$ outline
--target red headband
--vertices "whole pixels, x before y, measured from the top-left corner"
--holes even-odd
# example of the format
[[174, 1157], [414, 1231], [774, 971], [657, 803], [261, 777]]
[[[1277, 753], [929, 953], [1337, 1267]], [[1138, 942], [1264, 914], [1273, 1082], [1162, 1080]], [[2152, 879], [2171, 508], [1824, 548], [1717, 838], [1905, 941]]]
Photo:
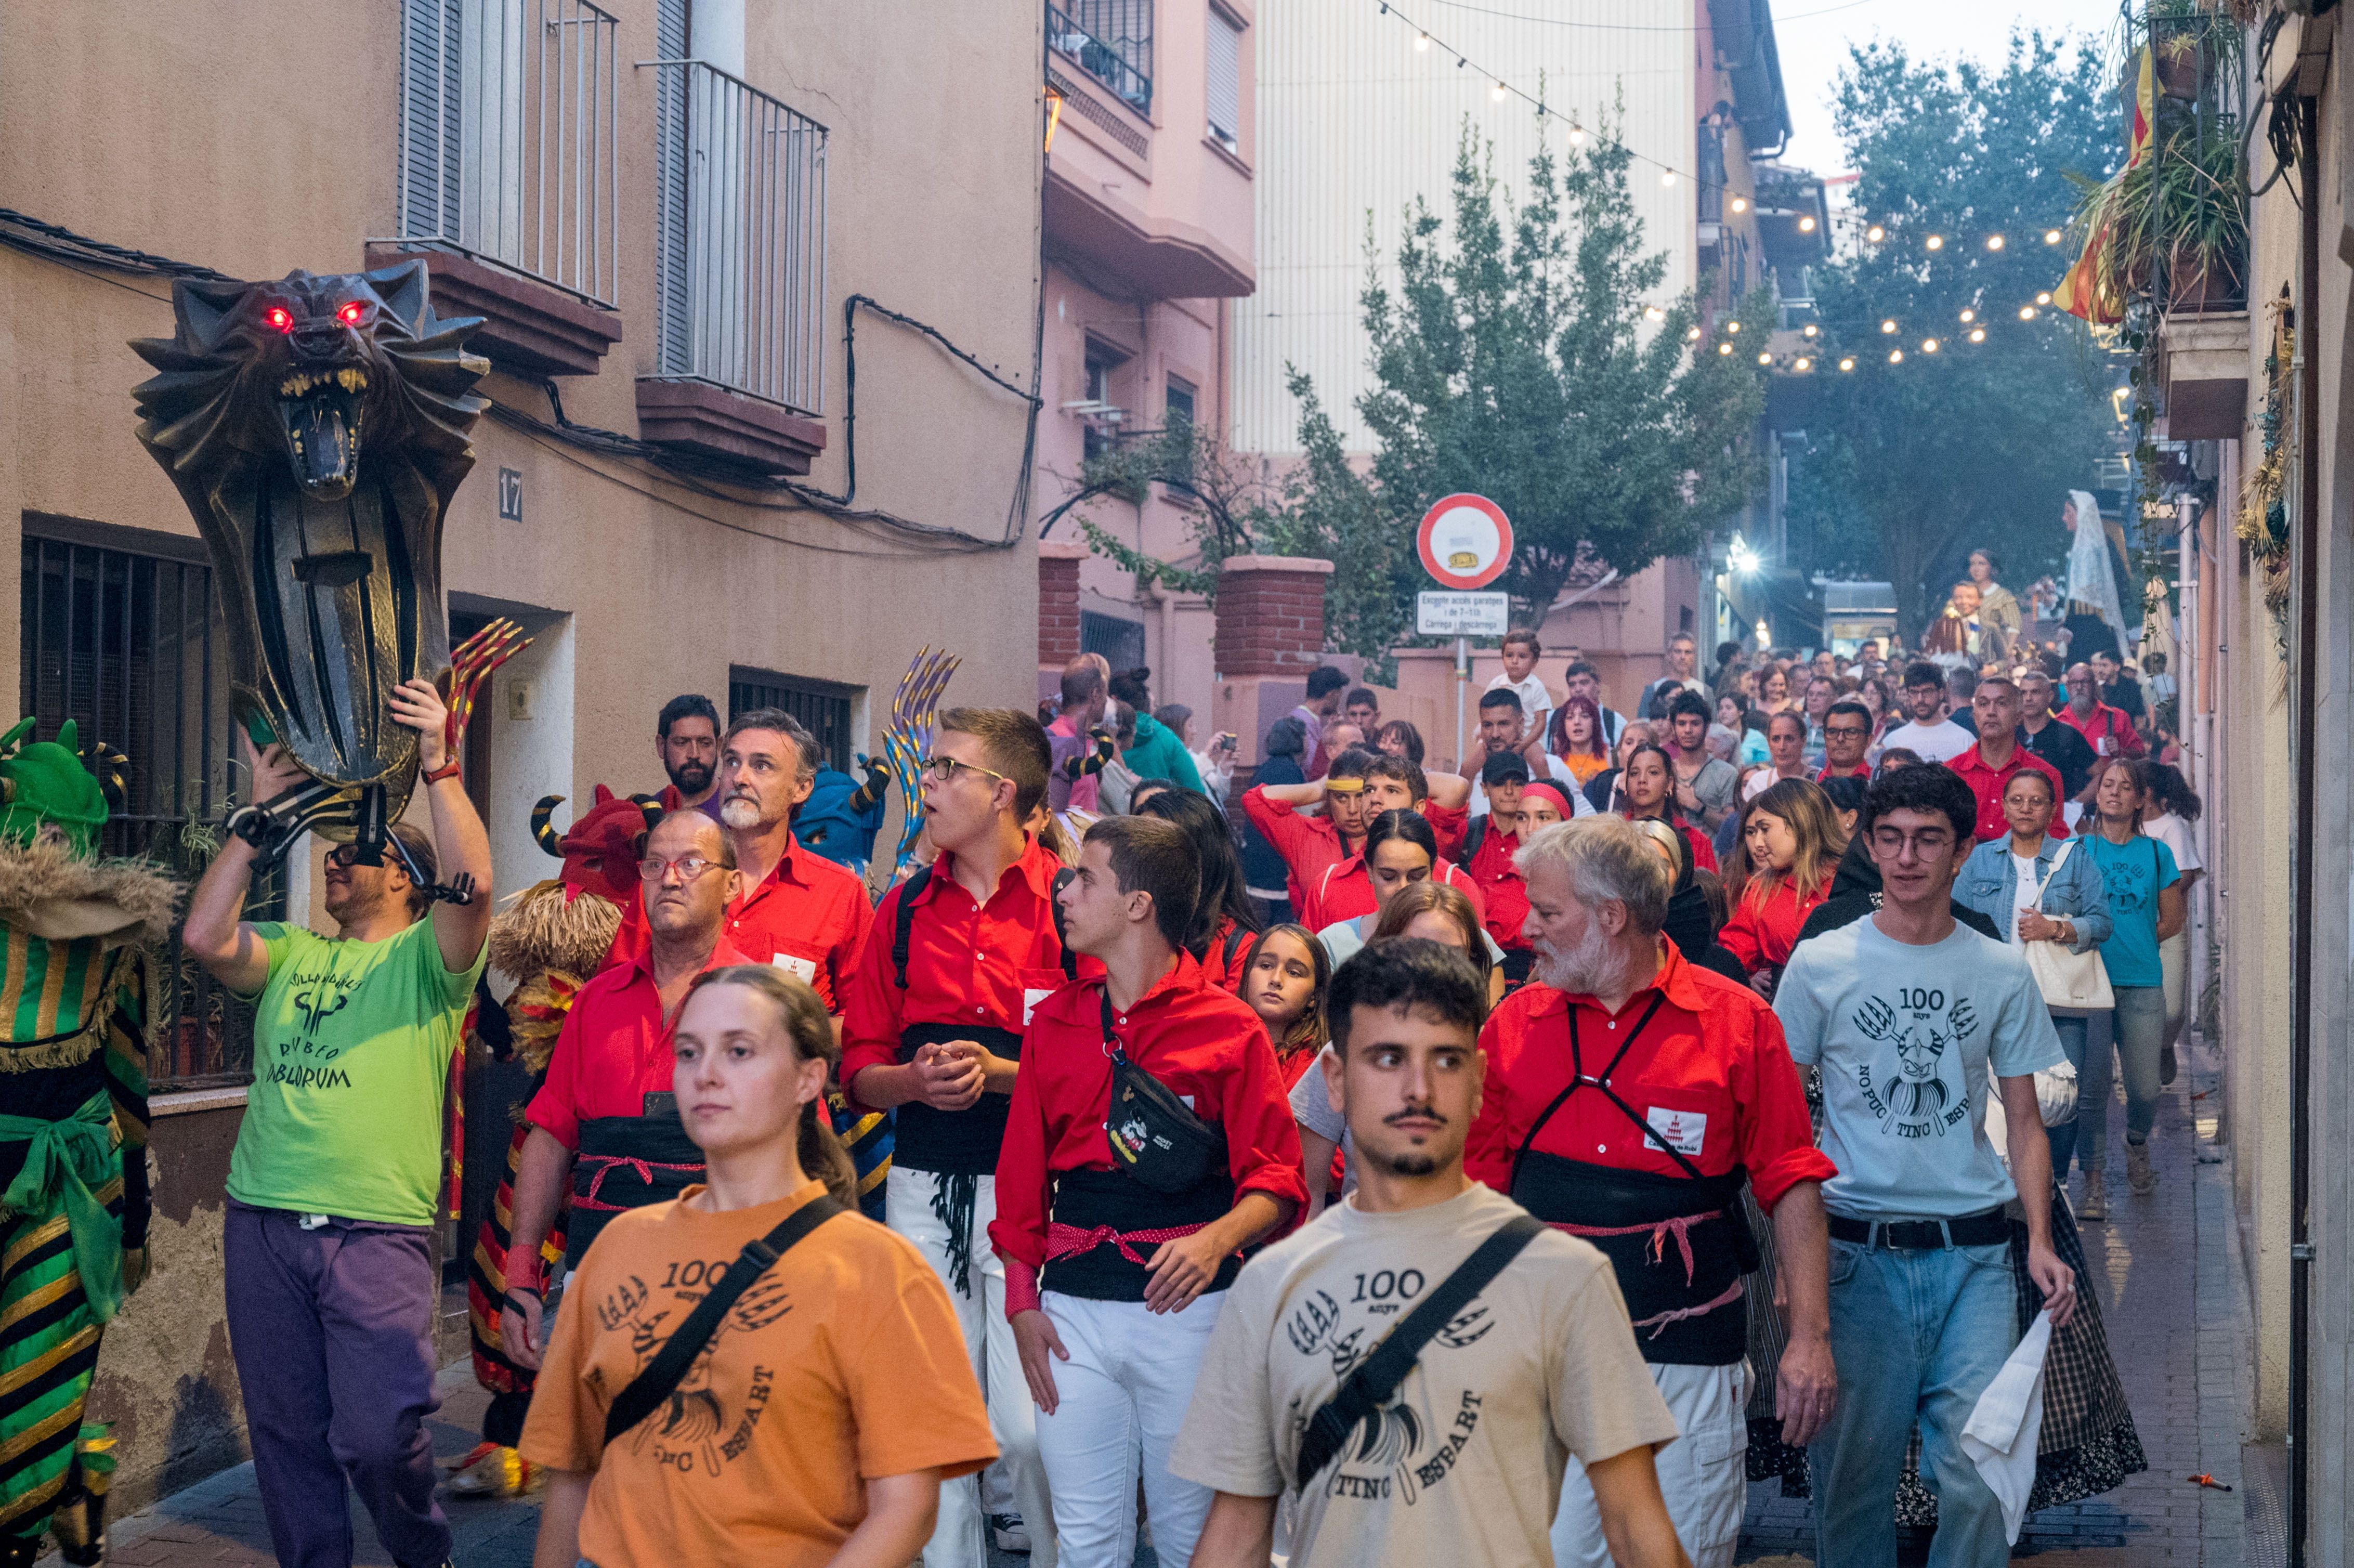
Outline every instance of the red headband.
[[1532, 794], [1541, 794], [1551, 800], [1557, 808], [1565, 821], [1574, 815], [1573, 809], [1563, 790], [1556, 785], [1551, 782], [1537, 781], [1523, 784], [1522, 795], [1523, 804]]

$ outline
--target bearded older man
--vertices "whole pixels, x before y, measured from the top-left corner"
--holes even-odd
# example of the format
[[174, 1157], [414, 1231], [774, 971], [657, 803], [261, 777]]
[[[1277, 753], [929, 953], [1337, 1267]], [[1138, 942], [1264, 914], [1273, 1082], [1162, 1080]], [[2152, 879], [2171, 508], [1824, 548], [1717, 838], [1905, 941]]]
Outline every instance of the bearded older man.
[[[1656, 1456], [1678, 1536], [1697, 1568], [1732, 1563], [1745, 1498], [1746, 1311], [1744, 1279], [1759, 1259], [1740, 1198], [1744, 1176], [1774, 1221], [1789, 1337], [1776, 1388], [1786, 1442], [1808, 1442], [1829, 1415], [1838, 1384], [1829, 1347], [1827, 1223], [1819, 1186], [1838, 1171], [1814, 1146], [1803, 1091], [1773, 1010], [1746, 989], [1691, 965], [1660, 935], [1671, 883], [1665, 865], [1631, 822], [1598, 816], [1546, 828], [1519, 851], [1536, 980], [1504, 1000], [1480, 1034], [1487, 1060], [1482, 1103], [1469, 1140], [1467, 1169], [1555, 1227], [1595, 1243], [1611, 1260], [1647, 1362], [1683, 1435]], [[1609, 1555], [1590, 1486], [1573, 1459], [1552, 1536], [1556, 1568], [1606, 1568]]]

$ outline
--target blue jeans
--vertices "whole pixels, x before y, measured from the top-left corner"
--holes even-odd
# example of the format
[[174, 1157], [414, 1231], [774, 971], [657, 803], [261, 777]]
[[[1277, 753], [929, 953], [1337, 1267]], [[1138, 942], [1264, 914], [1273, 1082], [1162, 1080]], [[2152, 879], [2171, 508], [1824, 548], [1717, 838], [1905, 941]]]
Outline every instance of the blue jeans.
[[1839, 1376], [1838, 1401], [1829, 1425], [1809, 1447], [1819, 1568], [1893, 1568], [1897, 1557], [1893, 1501], [1912, 1430], [1917, 1421], [1922, 1438], [1921, 1478], [1938, 1497], [1938, 1526], [1928, 1559], [1929, 1568], [1999, 1568], [2010, 1557], [2000, 1505], [1960, 1446], [1961, 1433], [1980, 1396], [2017, 1344], [2016, 1298], [2008, 1245], [1893, 1252], [1836, 1240], [1830, 1244], [1830, 1340]]
[[[2078, 1072], [2081, 1110], [2086, 1054], [2087, 1022], [2085, 1015], [2055, 1013], [2051, 1017], [2066, 1058]], [[2064, 1185], [2078, 1139], [2076, 1118], [2072, 1118], [2060, 1126], [2046, 1127], [2054, 1181]]]
[[2163, 986], [2115, 986], [2115, 1007], [2108, 1019], [2088, 1021], [2106, 1027], [2091, 1029], [2083, 1068], [2078, 1121], [2079, 1166], [2090, 1172], [2105, 1170], [2107, 1124], [2115, 1073], [2123, 1076], [2127, 1102], [2126, 1132], [2128, 1143], [2146, 1143], [2154, 1124], [2165, 1026], [2165, 1001]]

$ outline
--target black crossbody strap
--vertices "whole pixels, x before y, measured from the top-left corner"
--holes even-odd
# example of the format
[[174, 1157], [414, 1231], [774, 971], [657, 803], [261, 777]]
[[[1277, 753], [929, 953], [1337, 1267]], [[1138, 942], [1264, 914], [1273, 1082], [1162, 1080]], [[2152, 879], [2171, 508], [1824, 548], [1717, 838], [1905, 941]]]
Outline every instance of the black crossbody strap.
[[1055, 872], [1049, 897], [1054, 927], [1061, 952], [1060, 965], [1067, 981], [1077, 978], [1077, 955], [1070, 947], [1067, 933], [1066, 915], [1058, 895], [1076, 878], [1076, 869], [1066, 867]]
[[1514, 1215], [1485, 1240], [1385, 1337], [1308, 1422], [1298, 1455], [1296, 1486], [1302, 1491], [1339, 1456], [1358, 1426], [1394, 1393], [1426, 1343], [1459, 1314], [1546, 1226], [1523, 1212]]
[[896, 909], [891, 955], [897, 989], [908, 989], [908, 967], [915, 905], [932, 876], [933, 866], [928, 863], [917, 868], [901, 886]]
[[631, 1429], [671, 1396], [695, 1361], [713, 1340], [723, 1319], [747, 1289], [796, 1244], [826, 1221], [850, 1211], [829, 1196], [821, 1195], [798, 1209], [767, 1234], [749, 1243], [648, 1364], [621, 1392], [607, 1413], [604, 1439], [608, 1446]]

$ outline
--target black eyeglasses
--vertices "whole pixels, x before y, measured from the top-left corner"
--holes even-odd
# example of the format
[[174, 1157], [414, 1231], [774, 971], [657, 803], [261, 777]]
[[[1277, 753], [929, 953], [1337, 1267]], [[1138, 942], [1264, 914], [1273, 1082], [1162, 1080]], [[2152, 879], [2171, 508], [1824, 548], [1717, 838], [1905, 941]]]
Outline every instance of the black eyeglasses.
[[1004, 774], [945, 755], [937, 755], [923, 760], [921, 772], [945, 782], [952, 780], [960, 771], [974, 773], [997, 780], [1012, 782], [1010, 778]]

